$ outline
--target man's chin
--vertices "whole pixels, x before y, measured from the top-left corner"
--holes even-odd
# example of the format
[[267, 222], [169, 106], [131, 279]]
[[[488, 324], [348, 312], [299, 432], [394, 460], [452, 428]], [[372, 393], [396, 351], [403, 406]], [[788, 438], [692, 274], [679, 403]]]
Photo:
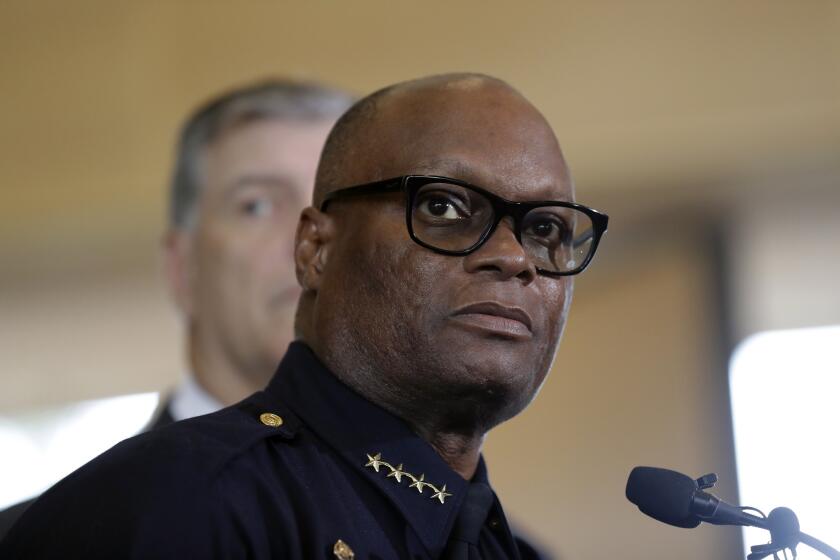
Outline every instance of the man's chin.
[[492, 401], [500, 406], [510, 402], [530, 402], [545, 376], [540, 372], [542, 362], [537, 342], [532, 338], [525, 340], [482, 334], [469, 333], [466, 337], [461, 333], [452, 332], [458, 336], [443, 336], [438, 347], [446, 349], [445, 353], [456, 351], [460, 354], [457, 364], [457, 380], [453, 380], [465, 393], [474, 392], [485, 400]]
[[449, 385], [451, 392], [461, 398], [475, 398], [494, 402], [498, 404], [511, 400], [520, 400], [523, 393], [529, 393], [533, 391], [536, 376], [534, 364], [524, 355], [517, 352], [502, 352], [493, 347], [499, 342], [492, 342], [487, 344], [476, 345], [473, 349], [466, 351], [451, 372], [449, 378], [445, 384]]
[[517, 325], [502, 325], [500, 329], [496, 324], [484, 324], [482, 320], [473, 322], [469, 318], [465, 320], [451, 320], [437, 333], [437, 343], [446, 353], [455, 351], [461, 354], [466, 368], [471, 364], [480, 364], [478, 368], [485, 371], [496, 370], [509, 371], [513, 368], [519, 369], [524, 368], [531, 369], [538, 360], [539, 342], [531, 331], [522, 329]]
[[477, 430], [484, 433], [521, 412], [533, 398], [532, 384], [530, 379], [512, 378], [505, 372], [484, 372], [476, 375], [476, 370], [458, 379], [452, 379], [445, 385], [448, 423], [456, 432], [459, 427], [465, 431]]

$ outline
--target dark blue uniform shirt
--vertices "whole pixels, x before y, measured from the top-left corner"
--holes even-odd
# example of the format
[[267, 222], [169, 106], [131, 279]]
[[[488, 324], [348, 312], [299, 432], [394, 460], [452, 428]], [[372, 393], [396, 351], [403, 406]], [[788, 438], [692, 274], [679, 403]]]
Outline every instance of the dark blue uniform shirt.
[[[405, 422], [366, 400], [337, 380], [303, 343], [293, 343], [267, 389], [216, 413], [177, 423], [126, 440], [59, 482], [32, 505], [0, 545], [1, 558], [219, 558], [290, 559], [347, 558], [350, 549], [356, 559], [432, 559], [441, 556], [469, 484], [450, 468], [430, 445], [415, 434]], [[496, 497], [481, 535], [481, 549], [486, 558], [536, 558], [534, 550], [512, 535]], [[473, 481], [487, 482], [483, 459]]]

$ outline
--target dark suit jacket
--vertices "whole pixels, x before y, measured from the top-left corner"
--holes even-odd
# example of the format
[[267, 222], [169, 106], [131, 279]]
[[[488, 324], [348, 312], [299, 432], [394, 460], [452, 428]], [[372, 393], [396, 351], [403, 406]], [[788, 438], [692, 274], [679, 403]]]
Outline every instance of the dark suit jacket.
[[[336, 547], [348, 546], [358, 559], [431, 559], [440, 557], [470, 483], [449, 468], [436, 451], [398, 418], [366, 400], [338, 381], [303, 343], [293, 343], [267, 390], [216, 413], [180, 422], [128, 439], [57, 484], [32, 505], [0, 545], [1, 558], [280, 558], [289, 559], [336, 558]], [[490, 558], [535, 559], [534, 550], [513, 537], [495, 495], [482, 537], [489, 534], [494, 553]], [[487, 483], [483, 460], [474, 480]]]
[[[37, 500], [37, 496], [26, 501], [19, 503], [0, 511], [0, 542], [5, 536], [16, 522], [31, 505]], [[143, 432], [161, 427], [174, 422], [169, 406], [170, 402], [168, 398], [164, 403], [155, 413], [148, 425], [144, 428]]]

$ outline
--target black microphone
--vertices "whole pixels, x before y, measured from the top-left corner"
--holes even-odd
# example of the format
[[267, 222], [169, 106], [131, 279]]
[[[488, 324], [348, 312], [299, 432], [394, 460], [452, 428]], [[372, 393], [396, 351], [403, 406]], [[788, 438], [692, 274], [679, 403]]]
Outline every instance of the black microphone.
[[794, 549], [801, 538], [800, 526], [798, 519], [795, 514], [791, 509], [784, 507], [779, 507], [770, 511], [767, 520], [768, 524], [768, 528], [771, 534], [771, 541], [784, 547]]
[[713, 487], [718, 478], [714, 474], [706, 475], [696, 480], [678, 472], [659, 468], [639, 466], [631, 471], [626, 488], [626, 497], [647, 515], [662, 522], [679, 527], [692, 528], [703, 522], [720, 525], [752, 526], [768, 530], [771, 534], [771, 544], [752, 546], [748, 560], [759, 560], [786, 548], [793, 550], [801, 542], [835, 560], [840, 560], [840, 552], [827, 544], [801, 531], [796, 516], [792, 510], [782, 507], [772, 510], [767, 518], [760, 517], [746, 513], [742, 508], [728, 504], [704, 490]]
[[729, 504], [709, 493], [702, 491], [713, 484], [704, 485], [702, 489], [697, 481], [684, 474], [667, 469], [639, 466], [631, 471], [626, 488], [626, 497], [647, 515], [667, 524], [684, 528], [693, 528], [704, 522], [721, 525], [753, 526], [768, 529], [767, 520], [747, 513], [738, 507]]

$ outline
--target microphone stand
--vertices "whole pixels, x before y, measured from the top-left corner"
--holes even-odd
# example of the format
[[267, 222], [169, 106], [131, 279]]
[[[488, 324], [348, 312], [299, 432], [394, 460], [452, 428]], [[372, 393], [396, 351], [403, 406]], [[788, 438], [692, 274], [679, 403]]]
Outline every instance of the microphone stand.
[[802, 543], [822, 553], [833, 560], [840, 560], [840, 552], [822, 541], [805, 533], [801, 532], [798, 535], [798, 540]]
[[[794, 512], [788, 508], [780, 507], [771, 511], [769, 516], [765, 516], [761, 511], [750, 507], [741, 507], [742, 516], [738, 519], [738, 524], [748, 525], [767, 530], [771, 533], [771, 544], [751, 546], [751, 554], [747, 555], [747, 560], [761, 560], [766, 557], [777, 553], [786, 549], [790, 549], [796, 558], [796, 545], [802, 543], [816, 550], [833, 560], [840, 560], [840, 552], [822, 541], [799, 530], [799, 522]], [[698, 478], [695, 482], [700, 490], [712, 488], [717, 481], [717, 475], [711, 473]], [[755, 510], [763, 516], [761, 517], [748, 514], [743, 510]]]
[[794, 551], [798, 541], [822, 553], [833, 560], [840, 560], [840, 552], [827, 544], [803, 532], [799, 532], [796, 538], [797, 541], [790, 545], [786, 543], [779, 544], [771, 542], [770, 544], [751, 546], [751, 553], [747, 556], [747, 560], [759, 560], [788, 548]]

